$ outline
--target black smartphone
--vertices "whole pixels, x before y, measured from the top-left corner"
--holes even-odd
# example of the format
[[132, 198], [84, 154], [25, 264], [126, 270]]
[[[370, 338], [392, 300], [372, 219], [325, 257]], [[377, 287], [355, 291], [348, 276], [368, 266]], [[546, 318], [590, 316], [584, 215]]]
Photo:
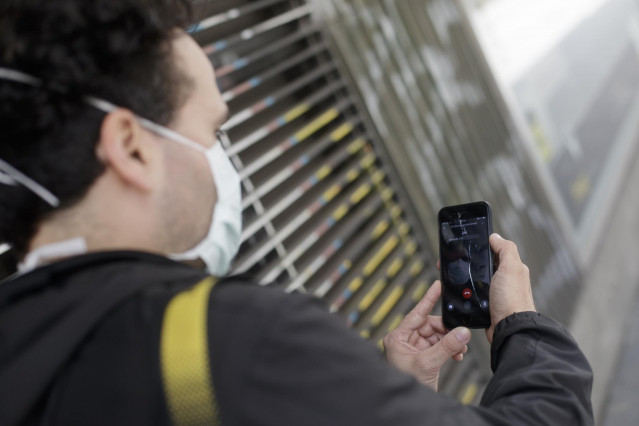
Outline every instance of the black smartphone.
[[489, 298], [489, 288], [493, 272], [493, 256], [488, 239], [492, 232], [492, 221], [491, 206], [486, 202], [482, 201], [468, 204], [444, 207], [438, 213], [442, 294], [442, 314], [445, 327], [451, 329], [460, 326], [472, 328], [486, 328], [490, 327]]

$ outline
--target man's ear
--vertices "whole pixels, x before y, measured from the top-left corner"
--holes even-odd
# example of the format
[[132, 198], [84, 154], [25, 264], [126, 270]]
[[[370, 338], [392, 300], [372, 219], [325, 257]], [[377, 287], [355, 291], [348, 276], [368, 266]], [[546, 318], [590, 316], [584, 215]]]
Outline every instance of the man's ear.
[[112, 169], [115, 174], [126, 184], [143, 191], [150, 191], [153, 187], [153, 161], [157, 146], [148, 136], [133, 113], [126, 109], [120, 108], [108, 113], [101, 126], [100, 139], [96, 149], [96, 154], [99, 160]]

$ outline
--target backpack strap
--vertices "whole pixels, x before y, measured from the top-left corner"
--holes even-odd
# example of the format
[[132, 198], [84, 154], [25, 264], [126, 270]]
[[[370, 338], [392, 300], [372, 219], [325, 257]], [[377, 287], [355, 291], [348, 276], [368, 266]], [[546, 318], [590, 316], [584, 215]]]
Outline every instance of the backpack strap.
[[212, 381], [208, 343], [208, 317], [210, 293], [216, 282], [216, 278], [208, 277], [194, 286], [175, 295], [169, 302], [165, 310], [162, 328], [160, 349], [162, 376], [167, 404], [173, 424], [181, 426], [186, 425], [220, 425], [219, 414]]

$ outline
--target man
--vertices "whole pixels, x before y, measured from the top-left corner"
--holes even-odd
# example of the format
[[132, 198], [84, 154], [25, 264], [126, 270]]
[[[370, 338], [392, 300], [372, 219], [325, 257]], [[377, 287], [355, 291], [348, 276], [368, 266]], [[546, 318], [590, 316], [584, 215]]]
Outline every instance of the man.
[[[243, 277], [224, 278], [214, 286], [209, 274], [224, 276], [237, 249], [240, 234], [239, 181], [217, 139], [228, 112], [216, 86], [214, 72], [202, 50], [181, 28], [189, 22], [185, 4], [169, 0], [4, 0], [0, 8], [0, 123], [3, 129], [0, 147], [0, 241], [11, 242], [20, 260], [20, 273], [0, 285], [0, 422], [4, 425], [22, 424], [99, 425], [202, 423], [218, 416], [224, 425], [313, 425], [592, 424], [590, 366], [563, 326], [535, 312], [528, 274], [514, 244], [494, 234], [490, 243], [500, 263], [491, 285], [491, 326], [488, 330], [494, 374], [479, 407], [466, 406], [435, 392], [440, 368], [450, 357], [461, 361], [471, 334], [465, 329], [445, 330], [439, 318], [428, 315], [441, 294], [437, 281], [399, 327], [384, 339], [388, 364], [373, 347], [329, 315], [317, 299], [253, 285]], [[181, 321], [194, 315], [205, 324], [204, 340], [199, 339], [197, 322]], [[192, 359], [173, 355], [185, 353], [179, 343], [196, 348]], [[205, 357], [197, 358], [199, 343]]]

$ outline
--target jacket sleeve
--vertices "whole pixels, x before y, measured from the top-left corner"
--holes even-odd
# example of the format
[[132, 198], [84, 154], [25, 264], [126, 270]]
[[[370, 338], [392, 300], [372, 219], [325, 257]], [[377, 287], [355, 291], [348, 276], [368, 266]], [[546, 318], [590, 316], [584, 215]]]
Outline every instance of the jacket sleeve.
[[586, 425], [594, 424], [590, 397], [593, 377], [591, 367], [575, 341], [561, 324], [538, 313], [527, 312], [511, 315], [496, 326], [491, 352], [491, 364], [494, 374], [484, 393], [481, 404], [489, 410], [492, 417], [506, 417], [512, 419], [513, 424], [541, 424]]
[[[234, 421], [226, 423], [224, 413], [229, 410], [221, 405], [223, 424], [262, 425], [368, 425], [497, 425], [592, 424], [589, 391], [592, 378], [589, 367], [575, 343], [557, 323], [541, 316], [522, 314], [510, 318], [496, 329], [493, 359], [495, 373], [480, 407], [464, 406], [452, 398], [436, 393], [386, 363], [376, 347], [345, 327], [338, 318], [327, 313], [322, 302], [306, 296], [297, 294], [279, 298], [269, 317], [260, 320], [263, 326], [239, 377], [235, 379], [236, 394], [242, 403], [233, 402], [234, 414], [225, 417]], [[218, 394], [225, 392], [215, 383]]]

